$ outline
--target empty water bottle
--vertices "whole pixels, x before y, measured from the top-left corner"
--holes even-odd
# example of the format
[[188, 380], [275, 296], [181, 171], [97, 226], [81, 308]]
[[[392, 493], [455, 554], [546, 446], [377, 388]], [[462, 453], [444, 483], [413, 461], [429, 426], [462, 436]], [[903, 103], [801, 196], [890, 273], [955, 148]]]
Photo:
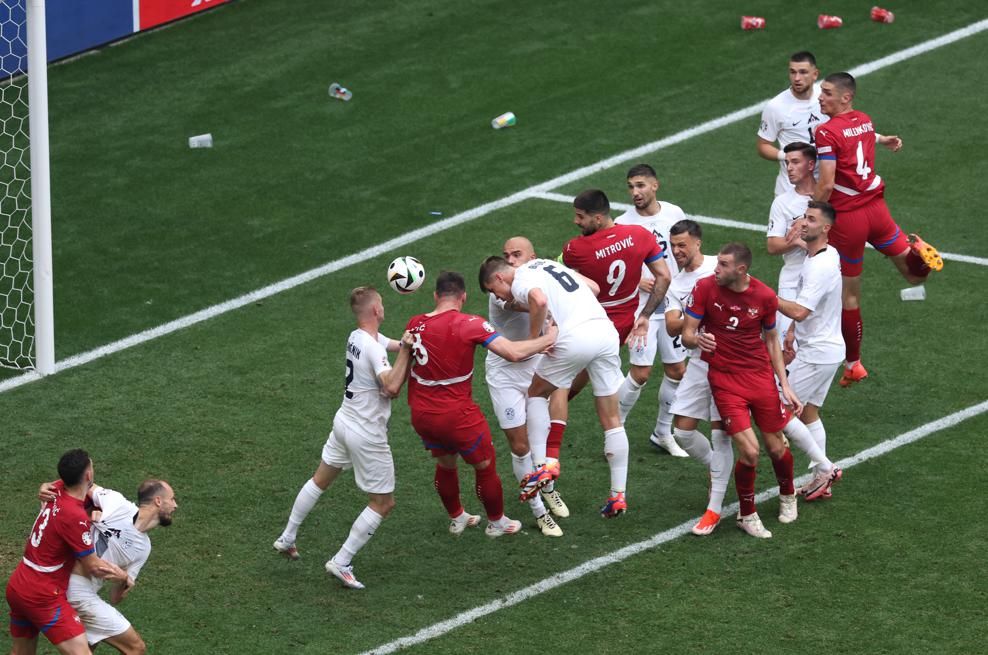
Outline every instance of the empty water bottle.
[[352, 92], [338, 83], [332, 83], [329, 87], [329, 95], [333, 98], [344, 101], [349, 101], [352, 97]]

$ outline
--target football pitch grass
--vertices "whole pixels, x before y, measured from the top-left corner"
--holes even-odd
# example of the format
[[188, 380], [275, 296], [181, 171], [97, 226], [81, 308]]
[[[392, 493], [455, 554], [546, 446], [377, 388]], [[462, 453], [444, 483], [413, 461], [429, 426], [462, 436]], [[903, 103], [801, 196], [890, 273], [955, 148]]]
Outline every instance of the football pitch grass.
[[[243, 2], [51, 70], [57, 343], [61, 360], [430, 224], [432, 210], [451, 215], [763, 100], [785, 86], [785, 56], [806, 46], [817, 54], [823, 73], [858, 65], [985, 18], [978, 4], [904, 4], [893, 26], [871, 25], [855, 2], [836, 2], [828, 11], [846, 17], [842, 31], [818, 32], [811, 13], [774, 2], [758, 5], [774, 30], [742, 34], [730, 3], [712, 3], [699, 14], [666, 2], [621, 11], [584, 2], [503, 10], [500, 5], [382, 4], [366, 10], [304, 2], [311, 15], [284, 22], [274, 3]], [[628, 516], [605, 522], [595, 514], [608, 485], [601, 438], [588, 394], [573, 402], [560, 488], [573, 513], [558, 541], [539, 536], [526, 507], [508, 500], [508, 515], [526, 521], [525, 534], [491, 541], [476, 530], [452, 540], [432, 484], [432, 464], [409, 425], [406, 404], [396, 401], [391, 434], [397, 472], [397, 507], [353, 564], [367, 591], [346, 592], [322, 570], [364, 502], [347, 474], [324, 496], [300, 531], [301, 562], [283, 561], [270, 550], [300, 485], [312, 471], [342, 394], [342, 351], [352, 321], [344, 301], [353, 285], [382, 282], [386, 263], [398, 253], [419, 256], [432, 276], [444, 267], [462, 271], [470, 284], [467, 311], [486, 311], [473, 279], [480, 261], [513, 234], [528, 234], [541, 254], [555, 256], [574, 231], [566, 205], [533, 198], [184, 330], [0, 395], [5, 451], [0, 547], [4, 575], [15, 565], [34, 514], [33, 492], [64, 450], [82, 444], [95, 455], [98, 482], [130, 493], [148, 475], [171, 480], [180, 504], [174, 527], [153, 531], [154, 554], [123, 609], [156, 653], [361, 652], [406, 636], [697, 517], [705, 503], [706, 477], [699, 464], [658, 455], [648, 445], [658, 380], [649, 384], [627, 424], [632, 446]], [[678, 538], [412, 648], [413, 652], [505, 652], [533, 646], [552, 652], [786, 652], [820, 648], [840, 652], [977, 652], [986, 637], [985, 515], [984, 414], [848, 470], [832, 501], [803, 505], [796, 524], [779, 526], [774, 499], [759, 507], [773, 540], [751, 540], [725, 521], [709, 539]], [[865, 360], [872, 377], [848, 391], [835, 386], [824, 409], [833, 459], [842, 458], [987, 399], [984, 295], [988, 267], [951, 261], [928, 285], [925, 303], [900, 302], [901, 279], [871, 251], [865, 263]], [[988, 257], [988, 234], [975, 215], [985, 199], [983, 141], [953, 126], [977, 123], [985, 96], [988, 35], [980, 34], [863, 77], [857, 106], [875, 117], [877, 130], [904, 136], [904, 151], [877, 155], [896, 220], [946, 251]], [[692, 213], [763, 223], [770, 202], [775, 166], [754, 157], [756, 117], [707, 133], [643, 158], [659, 170], [662, 197]], [[755, 247], [754, 275], [773, 284], [779, 267], [755, 232], [706, 225], [705, 252], [737, 238]], [[386, 291], [386, 332], [397, 337], [408, 316], [431, 308], [428, 292], [401, 297]], [[593, 185], [626, 203], [623, 164], [554, 190], [571, 194]], [[347, 105], [326, 100], [325, 86], [341, 80], [356, 92]], [[494, 133], [487, 121], [505, 109], [519, 114], [519, 127]], [[186, 135], [213, 131], [213, 151], [187, 151]], [[510, 458], [496, 428], [499, 469], [510, 499]], [[468, 470], [460, 481], [467, 509], [479, 511]], [[474, 397], [490, 413], [480, 356]], [[773, 481], [767, 460], [760, 468], [760, 489]]]

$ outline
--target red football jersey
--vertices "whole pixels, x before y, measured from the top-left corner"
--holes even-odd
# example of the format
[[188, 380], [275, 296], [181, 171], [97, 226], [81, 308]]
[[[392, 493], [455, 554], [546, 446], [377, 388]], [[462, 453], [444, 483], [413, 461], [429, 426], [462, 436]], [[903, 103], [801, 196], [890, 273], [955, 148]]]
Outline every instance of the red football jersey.
[[57, 495], [56, 499], [45, 503], [35, 522], [25, 548], [23, 558], [11, 578], [12, 588], [32, 596], [55, 593], [66, 589], [73, 566], [77, 558], [85, 557], [95, 551], [90, 532], [90, 522], [82, 501], [74, 498], [64, 492], [62, 482], [58, 481], [55, 486]]
[[638, 225], [614, 225], [613, 227], [599, 230], [592, 235], [576, 237], [567, 243], [563, 253], [563, 263], [596, 282], [600, 288], [597, 298], [609, 315], [637, 312], [641, 276], [643, 264], [662, 259], [663, 253], [653, 233]]
[[433, 316], [419, 315], [412, 318], [405, 328], [414, 334], [413, 357], [408, 388], [408, 401], [412, 411], [447, 412], [456, 407], [473, 404], [471, 379], [473, 371], [475, 345], [486, 346], [500, 335], [483, 317], [461, 313], [455, 310], [449, 310]]
[[744, 292], [739, 293], [718, 285], [713, 275], [698, 280], [684, 306], [685, 312], [701, 321], [701, 326], [716, 338], [716, 350], [712, 353], [702, 352], [701, 358], [709, 363], [711, 368], [726, 372], [735, 372], [767, 369], [771, 372], [771, 362], [762, 335], [762, 329], [769, 330], [775, 327], [778, 297], [772, 289], [755, 278], [749, 276], [749, 286]]
[[883, 195], [884, 183], [875, 170], [875, 151], [876, 137], [871, 118], [862, 112], [854, 110], [834, 117], [817, 128], [815, 140], [819, 160], [836, 160], [836, 168], [834, 188], [829, 201], [837, 211], [846, 211], [858, 208]]

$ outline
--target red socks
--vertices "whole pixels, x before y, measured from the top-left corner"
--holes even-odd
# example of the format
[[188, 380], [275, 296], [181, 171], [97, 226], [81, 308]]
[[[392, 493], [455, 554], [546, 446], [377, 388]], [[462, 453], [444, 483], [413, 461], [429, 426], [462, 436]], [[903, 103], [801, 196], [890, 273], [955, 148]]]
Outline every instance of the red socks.
[[475, 469], [476, 481], [476, 494], [484, 506], [487, 518], [492, 521], [499, 520], [503, 515], [503, 492], [502, 483], [497, 473], [494, 460], [492, 458], [489, 465], [482, 469]]
[[846, 354], [845, 358], [847, 362], [854, 362], [861, 359], [861, 346], [863, 331], [863, 326], [861, 318], [860, 308], [856, 309], [846, 309], [842, 310], [841, 319], [841, 331], [845, 342]]
[[550, 429], [546, 446], [546, 456], [556, 459], [560, 459], [560, 450], [564, 432], [567, 425], [565, 421], [553, 420], [550, 424]]
[[779, 484], [779, 491], [780, 495], [794, 495], [795, 492], [793, 480], [794, 473], [793, 468], [793, 458], [790, 449], [786, 448], [782, 457], [778, 459], [773, 459], [772, 462], [776, 477]]
[[741, 517], [750, 515], [756, 511], [754, 496], [756, 473], [756, 467], [746, 465], [739, 459], [735, 466], [735, 484], [740, 506], [740, 513]]
[[460, 515], [464, 510], [461, 503], [457, 469], [448, 469], [441, 467], [437, 463], [435, 474], [434, 485], [448, 514], [452, 518]]

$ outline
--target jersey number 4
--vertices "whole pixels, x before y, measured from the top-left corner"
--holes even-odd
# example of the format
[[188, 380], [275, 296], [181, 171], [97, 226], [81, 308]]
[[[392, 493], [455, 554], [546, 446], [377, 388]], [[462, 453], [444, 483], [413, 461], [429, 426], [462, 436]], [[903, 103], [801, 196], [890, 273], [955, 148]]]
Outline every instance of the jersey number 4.
[[872, 171], [867, 162], [864, 155], [863, 143], [860, 140], [857, 145], [856, 155], [857, 159], [856, 173], [860, 175], [863, 180], [867, 180], [869, 175]]

